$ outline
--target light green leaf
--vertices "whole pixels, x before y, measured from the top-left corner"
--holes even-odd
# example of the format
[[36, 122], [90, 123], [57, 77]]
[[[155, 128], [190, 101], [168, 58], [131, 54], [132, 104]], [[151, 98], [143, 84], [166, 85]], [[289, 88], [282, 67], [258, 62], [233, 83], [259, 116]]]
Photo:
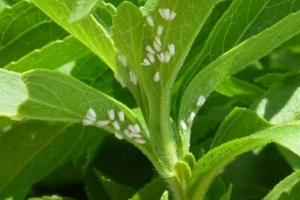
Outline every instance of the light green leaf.
[[76, 0], [75, 6], [74, 4], [73, 7], [69, 20], [70, 23], [73, 23], [78, 21], [84, 18], [93, 12], [93, 11], [98, 5], [102, 0]]
[[111, 180], [106, 178], [101, 172], [95, 169], [95, 172], [98, 178], [98, 179], [106, 190], [112, 200], [128, 200], [135, 192], [132, 188], [119, 184]]
[[71, 161], [80, 154], [85, 153], [88, 149], [93, 148], [102, 140], [104, 134], [99, 134], [100, 130], [92, 127], [86, 128], [80, 125], [73, 125], [61, 123], [50, 123], [31, 121], [26, 121], [26, 123], [15, 125], [5, 134], [1, 136], [0, 143], [0, 178], [0, 199], [5, 199], [8, 197], [14, 197], [27, 190], [33, 185], [52, 171], [66, 163]]
[[72, 0], [55, 0], [51, 1], [47, 0], [32, 0], [33, 4], [34, 3], [49, 16], [57, 23], [69, 32], [76, 38], [88, 47], [92, 51], [97, 55], [111, 68], [115, 71], [116, 70], [115, 57], [115, 50], [113, 46], [113, 42], [107, 33], [104, 27], [101, 26], [91, 14], [80, 21], [73, 24], [69, 24], [68, 20], [71, 13], [72, 5], [73, 4]]
[[94, 54], [89, 55], [76, 61], [75, 66], [71, 72], [72, 76], [95, 88], [108, 95], [124, 103], [129, 107], [133, 108], [137, 106], [136, 102], [131, 92], [127, 88], [123, 88], [116, 80], [113, 73], [101, 59]]
[[192, 179], [190, 183], [189, 193], [190, 199], [195, 200], [203, 199], [206, 192], [211, 182], [221, 169], [223, 168], [239, 155], [251, 150], [265, 145], [270, 142], [274, 142], [288, 149], [293, 152], [300, 157], [300, 147], [299, 145], [300, 139], [299, 135], [300, 131], [300, 125], [298, 121], [293, 123], [275, 126], [264, 130], [256, 134], [231, 141], [227, 143], [221, 145], [213, 149], [203, 156], [197, 163], [192, 175]]
[[133, 196], [130, 200], [148, 200], [159, 199], [163, 193], [166, 189], [166, 186], [163, 180], [161, 179], [153, 179], [151, 182], [146, 185]]
[[30, 198], [27, 200], [73, 200], [71, 198], [67, 198], [61, 197], [54, 195], [52, 196], [45, 196], [38, 198]]
[[299, 4], [295, 4], [293, 0], [288, 0], [283, 3], [281, 0], [241, 0], [237, 1], [233, 1], [230, 7], [221, 18], [216, 25], [206, 41], [205, 45], [198, 57], [193, 59], [193, 62], [188, 62], [186, 68], [189, 68], [189, 72], [185, 76], [182, 85], [181, 91], [178, 95], [179, 100], [182, 93], [194, 76], [216, 59], [226, 52], [228, 52], [234, 47], [255, 35], [277, 23], [287, 16], [299, 10], [300, 6]]
[[58, 39], [63, 39], [67, 34], [63, 29], [56, 24], [32, 3], [25, 0], [19, 3], [18, 3], [11, 7], [6, 8], [0, 12], [0, 35], [1, 39], [0, 44], [0, 68], [13, 61], [16, 61], [25, 55], [34, 50], [38, 48], [41, 48], [49, 43]]
[[96, 90], [85, 85], [77, 80], [58, 72], [43, 70], [35, 70], [24, 74], [22, 78], [28, 90], [29, 97], [19, 108], [19, 114], [24, 117], [32, 119], [77, 122], [81, 122], [89, 108], [93, 108], [97, 115], [97, 119], [106, 120], [108, 119], [107, 110], [112, 109], [116, 111], [122, 110], [125, 114], [126, 121], [133, 123], [137, 120], [132, 112], [122, 104]]
[[227, 78], [217, 85], [215, 90], [220, 93], [229, 97], [231, 97], [247, 105], [251, 105], [262, 96], [265, 92], [263, 89], [259, 88], [259, 87], [237, 78], [230, 77], [228, 78]]
[[261, 97], [261, 99], [251, 106], [251, 109], [258, 113], [258, 115], [264, 118], [274, 124], [278, 124], [286, 122], [297, 119], [297, 116], [299, 112], [300, 106], [300, 81], [299, 83], [300, 74], [295, 74], [297, 75], [287, 77], [272, 87], [265, 95]]
[[161, 197], [160, 200], [169, 200], [169, 195], [168, 191], [165, 191]]
[[287, 194], [291, 193], [290, 199], [298, 198], [299, 196], [299, 192], [297, 196], [295, 195], [293, 196], [291, 191], [294, 190], [300, 191], [299, 190], [300, 186], [299, 181], [300, 183], [300, 170], [297, 171], [290, 175], [275, 186], [267, 196], [262, 199], [265, 200], [271, 200], [278, 199], [284, 200], [288, 198], [282, 198], [282, 196], [285, 192], [288, 197], [289, 195]]
[[267, 121], [262, 118], [256, 113], [253, 111], [242, 108], [237, 107], [228, 115], [222, 123], [217, 132], [212, 143], [211, 148], [213, 148], [231, 140], [247, 136], [267, 128], [271, 127], [271, 124]]
[[18, 72], [24, 72], [33, 69], [52, 69], [50, 70], [56, 69], [65, 64], [81, 58], [91, 53], [89, 49], [76, 39], [72, 36], [69, 36], [64, 39], [53, 42], [45, 46], [41, 50], [36, 50], [26, 55], [16, 62], [12, 62], [5, 67], [5, 69]]
[[[139, 121], [133, 113], [125, 106], [119, 102], [92, 88], [85, 85], [79, 81], [69, 76], [56, 72], [45, 70], [35, 70], [23, 74], [22, 79], [26, 86], [28, 93], [28, 98], [18, 106], [18, 116], [28, 119], [32, 119], [54, 121], [60, 121], [72, 123], [83, 123], [83, 121], [86, 117], [87, 113], [90, 108], [94, 110], [96, 115], [96, 120], [91, 122], [91, 125], [96, 126], [125, 139], [139, 148], [154, 163], [158, 163], [156, 158], [153, 158], [152, 147], [148, 140], [148, 132], [140, 125], [139, 125], [141, 132], [142, 139], [141, 143], [137, 142], [131, 137], [125, 135], [123, 131], [130, 125], [140, 124]], [[109, 109], [113, 111], [115, 120], [120, 118], [118, 112], [124, 111], [124, 121], [120, 119], [113, 123], [108, 114]], [[99, 121], [109, 123], [105, 125], [99, 125]], [[6, 103], [10, 99], [5, 99]]]
[[227, 77], [242, 69], [250, 63], [266, 54], [286, 40], [299, 32], [300, 32], [300, 28], [293, 25], [296, 23], [300, 23], [300, 11], [289, 15], [275, 25], [254, 37], [250, 38], [227, 53], [223, 55], [213, 62], [193, 78], [186, 90], [182, 98], [179, 115], [179, 119], [187, 119], [192, 109], [193, 110], [197, 110], [196, 103], [200, 94], [207, 96], [215, 89], [216, 85], [222, 81]]
[[17, 110], [20, 103], [21, 103], [28, 98], [26, 87], [22, 81], [21, 78], [21, 74], [15, 73], [0, 69], [0, 116], [14, 116], [17, 114]]

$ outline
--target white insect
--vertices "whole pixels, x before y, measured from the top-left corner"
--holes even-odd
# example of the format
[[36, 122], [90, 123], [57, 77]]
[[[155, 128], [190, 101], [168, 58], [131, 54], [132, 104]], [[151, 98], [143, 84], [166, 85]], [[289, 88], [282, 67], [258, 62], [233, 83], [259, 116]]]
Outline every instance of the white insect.
[[200, 95], [199, 97], [196, 105], [199, 107], [200, 107], [205, 103], [206, 99], [203, 95]]
[[176, 17], [177, 13], [176, 13], [173, 11], [172, 11], [169, 16], [169, 20], [171, 21], [172, 20]]
[[161, 51], [161, 46], [155, 41], [153, 41], [153, 46], [156, 51], [159, 52]]
[[162, 45], [161, 40], [159, 36], [155, 36], [155, 40], [158, 45], [161, 46]]
[[147, 142], [145, 140], [138, 138], [134, 138], [134, 141], [139, 144], [145, 144]]
[[156, 82], [158, 82], [160, 79], [160, 74], [158, 70], [153, 77], [153, 81]]
[[87, 119], [94, 122], [95, 120], [96, 122], [96, 114], [94, 110], [95, 109], [90, 108], [89, 109], [86, 115], [86, 119]]
[[133, 138], [142, 138], [142, 136], [140, 134], [136, 133], [130, 132], [130, 136]]
[[133, 71], [131, 71], [129, 72], [130, 80], [134, 85], [137, 85], [137, 77]]
[[138, 130], [136, 130], [134, 125], [129, 125], [128, 128], [130, 131], [131, 132], [136, 133], [140, 133], [136, 131]]
[[87, 126], [88, 125], [92, 125], [94, 122], [88, 119], [83, 119], [82, 125]]
[[[151, 65], [150, 61], [146, 58], [145, 58], [141, 64], [142, 65], [147, 66]], [[132, 82], [133, 82], [133, 81], [132, 80]]]
[[113, 109], [111, 109], [107, 111], [108, 116], [111, 121], [113, 121], [115, 117], [115, 113]]
[[160, 36], [161, 36], [161, 35], [163, 31], [163, 26], [159, 25], [157, 29], [157, 35]]
[[164, 62], [167, 63], [170, 61], [171, 56], [169, 52], [167, 50], [164, 55]]
[[107, 125], [111, 122], [108, 120], [100, 120], [96, 122], [96, 123], [98, 127], [102, 127]]
[[170, 18], [170, 11], [171, 13], [170, 9], [166, 8], [164, 10], [163, 8], [164, 18], [164, 19], [169, 20]]
[[114, 73], [114, 76], [118, 83], [119, 82], [124, 89], [126, 87], [126, 83], [123, 78], [116, 73]]
[[175, 45], [173, 44], [169, 44], [168, 47], [169, 52], [172, 57], [175, 53]]
[[155, 59], [154, 54], [150, 53], [147, 53], [148, 60], [152, 63], [156, 62], [155, 61]]
[[116, 131], [119, 131], [120, 130], [120, 126], [118, 122], [117, 121], [114, 121], [113, 120], [112, 125]]
[[146, 51], [152, 54], [155, 54], [155, 52], [152, 48], [151, 46], [147, 45], [145, 49], [146, 49]]
[[149, 15], [146, 19], [149, 25], [149, 26], [154, 27], [154, 22], [152, 17], [150, 16]]
[[134, 128], [138, 134], [139, 133], [141, 132], [140, 128], [138, 124], [136, 124], [135, 123]]
[[159, 54], [157, 54], [158, 59], [162, 62], [164, 62], [165, 58], [165, 54], [162, 52]]
[[124, 55], [120, 55], [119, 54], [118, 59], [124, 67], [127, 67], [128, 66], [126, 57]]
[[119, 111], [118, 114], [119, 119], [122, 123], [125, 119], [125, 116], [123, 111]]
[[126, 136], [131, 139], [134, 137], [132, 136], [130, 131], [127, 129], [126, 129], [123, 131]]
[[187, 123], [191, 124], [193, 121], [196, 115], [194, 112], [192, 112], [189, 117], [187, 121]]
[[187, 126], [185, 122], [183, 120], [179, 120], [181, 121], [179, 122], [181, 127], [183, 130], [187, 130]]
[[123, 139], [123, 136], [122, 135], [118, 133], [114, 133], [115, 137], [121, 140]]

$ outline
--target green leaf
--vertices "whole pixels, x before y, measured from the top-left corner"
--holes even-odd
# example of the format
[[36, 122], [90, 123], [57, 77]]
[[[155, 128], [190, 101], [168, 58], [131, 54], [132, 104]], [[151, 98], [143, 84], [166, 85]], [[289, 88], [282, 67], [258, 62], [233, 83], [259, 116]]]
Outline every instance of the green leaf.
[[93, 11], [98, 5], [102, 0], [76, 0], [76, 2], [74, 6], [73, 7], [70, 18], [69, 17], [69, 22], [72, 23], [76, 22], [84, 18], [93, 12]]
[[111, 68], [115, 71], [116, 67], [115, 60], [115, 50], [113, 46], [113, 42], [106, 31], [105, 28], [100, 25], [92, 15], [90, 15], [79, 21], [73, 24], [69, 24], [68, 20], [71, 13], [72, 5], [72, 0], [55, 0], [51, 1], [47, 0], [32, 0], [33, 4], [34, 3], [49, 16], [57, 23], [69, 32], [76, 38], [88, 47], [92, 51], [97, 55]]
[[28, 96], [26, 88], [24, 84], [21, 79], [21, 74], [15, 73], [0, 69], [0, 100], [0, 116], [14, 116], [17, 114], [17, 110], [20, 103], [22, 103], [26, 98], [27, 100]]
[[[188, 163], [181, 161], [180, 161], [176, 163], [174, 167], [175, 176], [177, 180], [181, 187], [183, 193], [182, 195], [183, 197], [186, 192], [188, 187], [188, 184], [191, 178], [191, 173], [192, 175], [191, 169], [188, 164]], [[176, 191], [177, 193], [180, 191]]]
[[71, 75], [87, 84], [116, 99], [122, 102], [131, 108], [136, 107], [136, 102], [132, 94], [128, 89], [122, 87], [116, 80], [112, 71], [108, 68], [106, 64], [102, 61], [94, 54], [89, 55], [76, 61], [75, 67], [71, 70]]
[[277, 23], [290, 14], [294, 13], [300, 9], [300, 5], [295, 4], [293, 0], [288, 0], [283, 3], [279, 0], [241, 0], [239, 1], [233, 1], [230, 7], [221, 18], [216, 25], [206, 41], [206, 43], [201, 52], [196, 59], [193, 59], [193, 62], [188, 62], [186, 68], [189, 68], [189, 72], [185, 74], [185, 78], [182, 82], [181, 92], [177, 95], [179, 100], [185, 89], [189, 84], [193, 77], [212, 62], [226, 52], [228, 52], [234, 47], [255, 35]]
[[30, 198], [27, 200], [73, 200], [71, 198], [67, 198], [66, 196], [66, 198], [57, 196], [55, 195], [51, 196], [44, 196], [40, 198]]
[[133, 196], [130, 200], [148, 200], [159, 199], [163, 193], [166, 189], [166, 186], [163, 180], [161, 179], [153, 179], [151, 182], [146, 185]]
[[169, 195], [168, 191], [165, 191], [161, 197], [160, 200], [169, 200]]
[[[299, 194], [300, 182], [300, 170], [298, 170], [283, 180], [272, 189], [271, 192], [262, 200], [270, 200], [277, 199], [284, 200], [298, 198], [300, 193]], [[285, 196], [285, 198], [282, 197]]]
[[6, 8], [0, 12], [0, 34], [1, 38], [0, 47], [0, 68], [13, 61], [16, 61], [30, 52], [47, 44], [58, 39], [62, 39], [68, 34], [50, 19], [40, 10], [36, 6], [30, 2], [25, 0], [18, 3], [11, 7]]
[[296, 154], [296, 155], [300, 156], [300, 149], [299, 145], [300, 139], [299, 134], [300, 126], [299, 122], [295, 122], [288, 124], [275, 126], [264, 130], [256, 134], [231, 141], [227, 143], [221, 145], [213, 149], [203, 156], [197, 163], [193, 172], [192, 177], [189, 188], [189, 195], [191, 200], [198, 199], [203, 199], [206, 192], [211, 182], [218, 172], [234, 159], [235, 157], [253, 149], [266, 145], [270, 142], [274, 142], [280, 145], [285, 147]]
[[192, 110], [197, 110], [196, 104], [197, 100], [201, 94], [207, 96], [215, 89], [216, 85], [232, 74], [233, 74], [242, 69], [250, 63], [266, 54], [286, 40], [296, 34], [300, 31], [299, 27], [294, 26], [295, 23], [300, 23], [300, 11], [295, 13], [291, 14], [270, 28], [265, 30], [256, 36], [247, 40], [219, 58], [213, 62], [193, 78], [186, 90], [182, 98], [179, 115], [179, 119], [187, 119]]
[[106, 178], [101, 172], [95, 169], [95, 172], [98, 178], [98, 179], [106, 190], [112, 200], [128, 200], [135, 192], [132, 188], [119, 184], [111, 180]]
[[259, 87], [237, 78], [229, 77], [231, 78], [227, 78], [217, 85], [215, 90], [220, 93], [227, 96], [235, 99], [247, 105], [251, 105], [262, 96], [265, 92], [263, 89], [259, 88]]
[[23, 72], [28, 71], [32, 69], [49, 69], [53, 70], [58, 68], [64, 64], [68, 63], [81, 58], [91, 53], [89, 49], [76, 39], [72, 36], [69, 36], [64, 39], [53, 42], [45, 46], [41, 50], [36, 50], [26, 55], [16, 62], [12, 62], [5, 67], [5, 69], [18, 72]]
[[52, 171], [66, 163], [71, 161], [80, 154], [85, 153], [89, 148], [94, 148], [97, 143], [102, 140], [104, 134], [99, 134], [99, 130], [92, 127], [86, 128], [80, 125], [73, 125], [61, 123], [49, 123], [33, 121], [27, 121], [18, 125], [14, 125], [7, 133], [1, 136], [0, 143], [0, 152], [1, 156], [0, 165], [0, 199], [5, 199], [8, 197], [14, 197], [27, 190], [33, 185]]
[[228, 115], [222, 123], [218, 130], [211, 146], [213, 148], [218, 146], [226, 142], [239, 138], [247, 136], [267, 128], [271, 127], [271, 124], [267, 121], [262, 118], [256, 113], [250, 110], [242, 108], [237, 107]]
[[251, 109], [258, 113], [258, 115], [264, 118], [274, 124], [278, 124], [286, 122], [297, 119], [297, 116], [299, 112], [300, 106], [300, 84], [299, 82], [300, 74], [295, 74], [297, 75], [287, 77], [272, 87], [266, 94], [261, 97], [261, 99], [251, 106]]
[[133, 123], [136, 122], [134, 115], [130, 110], [120, 103], [100, 92], [83, 84], [75, 79], [58, 72], [43, 70], [35, 70], [24, 74], [22, 78], [28, 90], [29, 97], [19, 108], [19, 114], [24, 117], [32, 119], [77, 122], [81, 122], [89, 108], [93, 108], [97, 115], [97, 119], [106, 120], [108, 119], [107, 112], [108, 109], [113, 109], [117, 111], [123, 110], [126, 116], [126, 121]]

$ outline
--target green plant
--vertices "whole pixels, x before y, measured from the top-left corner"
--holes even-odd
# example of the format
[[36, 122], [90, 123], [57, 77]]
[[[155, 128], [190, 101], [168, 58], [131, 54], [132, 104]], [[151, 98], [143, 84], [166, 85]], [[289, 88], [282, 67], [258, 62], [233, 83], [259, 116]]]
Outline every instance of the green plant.
[[[286, 199], [298, 196], [299, 180], [300, 131], [299, 114], [299, 73], [298, 64], [300, 21], [300, 0], [158, 0], [139, 1], [63, 0], [24, 0], [2, 10], [0, 14], [0, 66], [5, 69], [0, 69], [0, 156], [0, 199], [24, 199], [31, 187], [51, 172], [72, 161], [76, 167], [82, 170], [87, 193], [90, 199], [157, 199], [197, 200], [202, 199], [244, 199], [248, 197], [270, 199]], [[242, 188], [235, 184], [229, 185], [219, 173], [239, 155], [266, 145], [271, 142], [278, 144], [266, 155], [278, 154], [290, 174], [268, 193], [262, 187], [254, 189], [255, 184], [251, 184], [253, 190], [241, 197]], [[97, 168], [97, 162], [106, 156], [99, 151], [110, 137], [107, 133], [111, 133], [117, 138], [132, 144], [150, 160], [159, 176], [139, 191], [113, 181]], [[59, 197], [45, 197], [42, 199], [63, 199]], [[116, 140], [110, 142], [125, 145]], [[147, 173], [141, 169], [140, 175]], [[269, 148], [262, 148], [263, 153]]]

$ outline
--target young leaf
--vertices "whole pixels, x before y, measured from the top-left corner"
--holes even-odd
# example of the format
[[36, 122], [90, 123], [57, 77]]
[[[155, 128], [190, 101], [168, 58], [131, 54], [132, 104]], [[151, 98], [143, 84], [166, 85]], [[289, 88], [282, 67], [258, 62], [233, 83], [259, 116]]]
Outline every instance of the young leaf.
[[237, 107], [228, 115], [222, 123], [218, 130], [211, 146], [211, 148], [217, 147], [218, 146], [224, 143], [235, 139], [244, 137], [252, 134], [267, 128], [271, 127], [271, 124], [267, 121], [262, 118], [256, 113], [250, 110], [245, 109], [243, 108], [239, 108]]
[[195, 105], [200, 94], [206, 96], [207, 96], [215, 89], [216, 85], [229, 76], [244, 68], [248, 64], [253, 61], [261, 57], [266, 54], [286, 40], [299, 32], [300, 32], [300, 28], [293, 25], [296, 23], [300, 23], [300, 11], [288, 16], [270, 28], [262, 32], [256, 36], [249, 39], [242, 43], [232, 50], [217, 59], [195, 76], [186, 89], [182, 98], [179, 115], [179, 119], [187, 119], [190, 112], [193, 110], [197, 109]]
[[[296, 189], [297, 190], [299, 191], [300, 183], [299, 185], [300, 179], [300, 170], [297, 171], [290, 175], [279, 183], [280, 184], [277, 184], [267, 196], [263, 198], [263, 200], [267, 200], [280, 199], [284, 200], [284, 198], [280, 198], [284, 193], [288, 193], [287, 194], [291, 193], [291, 191]], [[292, 193], [289, 199], [298, 198], [299, 194], [298, 192], [298, 195], [293, 196]]]
[[21, 79], [21, 74], [15, 73], [0, 69], [0, 98], [0, 116], [16, 116], [18, 107], [26, 98], [27, 100], [28, 96], [26, 88], [24, 84]]
[[264, 118], [274, 124], [278, 124], [286, 122], [297, 119], [297, 114], [300, 108], [300, 84], [299, 82], [300, 74], [295, 74], [297, 75], [287, 77], [272, 87], [265, 95], [261, 97], [261, 99], [251, 106], [251, 109], [258, 113], [258, 115]]
[[35, 4], [49, 16], [57, 23], [69, 32], [76, 38], [88, 47], [92, 51], [102, 59], [112, 70], [116, 71], [115, 56], [115, 50], [113, 46], [113, 42], [107, 33], [104, 27], [101, 26], [91, 14], [80, 21], [73, 24], [70, 24], [68, 20], [71, 12], [72, 2], [71, 0], [51, 0], [53, 1], [45, 0], [31, 0]]
[[73, 23], [78, 21], [82, 19], [91, 13], [98, 5], [102, 0], [77, 0], [74, 6], [73, 7], [69, 20], [70, 23]]
[[112, 200], [128, 200], [135, 192], [132, 188], [124, 186], [106, 178], [101, 172], [95, 169], [95, 172], [98, 178], [98, 179], [106, 190]]
[[36, 49], [36, 48], [40, 48], [49, 43], [58, 39], [63, 39], [67, 34], [66, 32], [45, 15], [42, 11], [38, 9], [35, 5], [28, 1], [23, 1], [16, 4], [11, 7], [6, 8], [0, 12], [0, 33], [1, 37], [0, 48], [0, 68], [4, 67], [8, 63], [19, 59], [23, 56]]
[[9, 197], [14, 197], [27, 190], [35, 183], [55, 169], [64, 164], [71, 161], [80, 154], [84, 153], [90, 148], [94, 148], [98, 142], [102, 140], [104, 134], [99, 134], [99, 130], [95, 128], [86, 128], [80, 125], [73, 125], [61, 123], [49, 123], [33, 121], [29, 121], [13, 126], [7, 133], [1, 136], [0, 145], [0, 178], [0, 199], [5, 199]]
[[211, 182], [218, 172], [234, 159], [235, 157], [253, 149], [266, 145], [270, 142], [274, 142], [285, 147], [296, 154], [296, 155], [300, 156], [300, 149], [299, 145], [300, 139], [298, 132], [299, 132], [300, 124], [296, 122], [288, 124], [275, 126], [264, 130], [256, 134], [231, 141], [227, 143], [221, 145], [213, 149], [203, 156], [197, 163], [193, 172], [192, 177], [189, 188], [189, 195], [190, 199], [195, 200], [203, 199], [206, 192]]
[[[229, 8], [218, 22], [209, 36], [201, 52], [195, 60], [194, 58], [192, 63], [187, 63], [189, 70], [184, 76], [184, 79], [181, 83], [181, 89], [177, 96], [177, 101], [179, 104], [182, 94], [193, 78], [203, 69], [223, 54], [230, 51], [230, 49], [245, 41], [255, 35], [277, 23], [287, 16], [299, 10], [300, 8], [299, 4], [294, 4], [294, 0], [288, 0], [284, 2], [284, 6], [280, 1], [274, 0], [242, 0], [238, 1], [233, 1]], [[280, 8], [280, 12], [273, 11]], [[274, 9], [269, 9], [270, 6]]]
[[72, 36], [68, 36], [62, 40], [55, 41], [43, 47], [42, 49], [33, 51], [34, 52], [29, 53], [16, 62], [13, 62], [5, 66], [5, 69], [18, 72], [23, 72], [28, 71], [32, 69], [46, 69], [53, 70], [58, 68], [64, 64], [68, 63], [81, 58], [91, 53], [89, 49], [76, 39]]
[[249, 83], [240, 79], [239, 79], [231, 77], [227, 78], [217, 85], [215, 90], [220, 93], [227, 96], [231, 97], [245, 104], [250, 106], [251, 105], [262, 96], [265, 92], [264, 90], [257, 86]]
[[150, 183], [146, 185], [131, 198], [129, 199], [132, 200], [148, 200], [159, 199], [163, 193], [166, 189], [166, 186], [163, 180], [161, 179], [153, 179]]
[[161, 197], [160, 200], [169, 200], [169, 195], [168, 191], [165, 191]]

